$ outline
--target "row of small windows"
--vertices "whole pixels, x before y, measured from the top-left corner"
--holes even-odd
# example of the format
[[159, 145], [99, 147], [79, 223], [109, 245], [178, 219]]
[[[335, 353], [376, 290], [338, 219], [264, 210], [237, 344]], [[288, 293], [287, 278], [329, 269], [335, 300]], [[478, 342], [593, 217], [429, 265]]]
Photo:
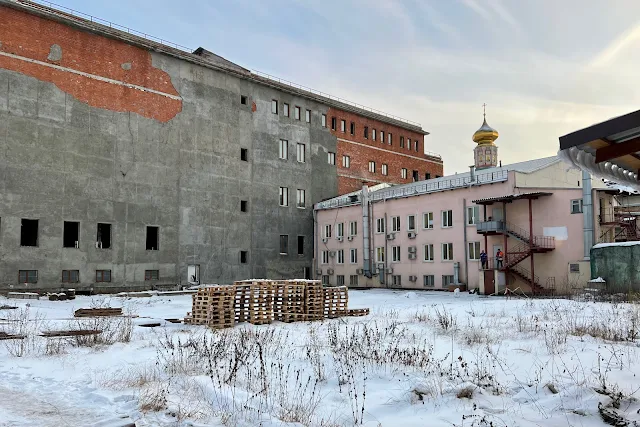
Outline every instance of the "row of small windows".
[[[345, 249], [341, 249], [334, 251], [324, 249], [321, 253], [321, 264], [329, 264], [332, 257], [337, 257], [336, 264], [345, 264]], [[454, 261], [454, 250], [453, 243], [441, 243], [441, 261]], [[475, 242], [468, 242], [468, 259], [474, 261], [480, 260], [480, 241]], [[423, 249], [422, 260], [426, 262], [434, 262], [434, 244], [424, 244]], [[398, 245], [396, 246], [391, 246], [391, 262], [402, 262], [402, 247]], [[385, 247], [375, 247], [376, 261], [381, 263], [385, 262]], [[351, 248], [348, 253], [349, 257], [349, 263], [354, 264], [358, 263], [358, 255], [357, 248]], [[409, 260], [413, 260], [417, 259], [417, 250], [416, 246], [409, 246], [407, 249], [407, 255]]]
[[[289, 255], [289, 235], [280, 235], [280, 242], [279, 247], [280, 251], [280, 255]], [[297, 236], [297, 255], [304, 256], [305, 237], [300, 235], [301, 236]]]
[[[428, 288], [435, 288], [435, 275], [423, 275], [423, 287]], [[454, 283], [454, 275], [442, 275], [442, 287], [445, 288]], [[402, 286], [402, 275], [393, 275], [391, 284], [396, 287]], [[359, 275], [349, 275], [349, 286], [358, 286]], [[345, 275], [336, 275], [336, 286], [345, 286]], [[330, 285], [330, 275], [323, 275], [321, 279], [323, 285]], [[410, 276], [409, 281], [413, 282], [417, 281], [417, 276]]]
[[[38, 270], [19, 270], [18, 277], [18, 282], [21, 283], [34, 284], [38, 282]], [[61, 283], [80, 283], [80, 277], [79, 270], [62, 270], [61, 279]], [[112, 275], [111, 270], [95, 270], [95, 283], [112, 282]], [[145, 270], [145, 281], [159, 281], [159, 270]]]
[[[325, 224], [323, 230], [322, 238], [327, 239], [332, 237], [332, 230], [335, 229], [336, 238], [340, 240], [344, 237], [344, 223], [337, 223], [332, 226], [332, 224]], [[476, 225], [479, 221], [479, 206], [471, 206], [467, 208], [467, 217], [466, 221], [467, 225]], [[453, 210], [443, 210], [441, 213], [441, 228], [449, 228], [453, 227]], [[434, 229], [434, 212], [426, 212], [422, 214], [422, 229]], [[391, 227], [390, 232], [401, 232], [401, 216], [391, 216]], [[375, 232], [379, 234], [386, 233], [387, 229], [384, 217], [376, 218], [376, 225]], [[411, 232], [416, 230], [416, 215], [407, 215], [406, 231]], [[349, 237], [357, 236], [358, 225], [357, 221], [351, 221], [349, 224]]]
[[[289, 160], [289, 141], [284, 139], [279, 139], [279, 158], [283, 160]], [[306, 144], [302, 143], [296, 143], [296, 158], [297, 162], [302, 163], [306, 163]], [[327, 160], [328, 164], [335, 165], [336, 160], [336, 154], [333, 152], [328, 152]]]
[[[289, 187], [279, 187], [279, 205], [283, 207], [289, 206]], [[306, 205], [306, 191], [303, 189], [297, 189], [296, 194], [296, 207], [304, 209]]]
[[[385, 132], [381, 131], [377, 132], [375, 128], [371, 128], [371, 134], [369, 134], [369, 127], [364, 125], [363, 132], [363, 137], [368, 140], [371, 135], [371, 141], [377, 141], [379, 135], [379, 141], [384, 144], [385, 142]], [[407, 148], [409, 152], [413, 149], [415, 152], [419, 152], [420, 148], [419, 140], [412, 140], [408, 137], [405, 144], [405, 136], [400, 136], [399, 144], [400, 148]], [[347, 125], [346, 120], [342, 119], [340, 121], [340, 132], [347, 133]], [[389, 145], [393, 145], [393, 134], [390, 132], [386, 132], [386, 143]], [[350, 135], [356, 135], [356, 126], [355, 122], [350, 122], [349, 131]], [[331, 129], [335, 131], [337, 130], [337, 118], [332, 116], [331, 123]], [[325, 126], [326, 119], [323, 114], [323, 126]]]
[[[271, 109], [273, 114], [279, 114], [279, 103], [276, 99], [272, 100], [272, 105]], [[294, 106], [294, 120], [301, 120], [301, 113], [302, 109], [298, 106]], [[289, 117], [290, 115], [290, 106], [287, 102], [282, 104], [283, 108], [282, 110], [284, 116]], [[307, 109], [305, 111], [305, 122], [311, 123], [311, 110]]]
[[[376, 161], [369, 161], [368, 168], [369, 173], [376, 173], [377, 169]], [[387, 164], [381, 164], [381, 175], [387, 176], [389, 172]], [[412, 174], [412, 178], [414, 182], [419, 181], [420, 179], [419, 171], [413, 169]], [[405, 168], [401, 168], [400, 174], [402, 179], [407, 179], [408, 175], [408, 170]], [[425, 180], [431, 179], [431, 174], [427, 172], [425, 175]], [[343, 162], [343, 167], [350, 167], [348, 166], [344, 166], [344, 160]], [[350, 164], [350, 160], [348, 163]]]

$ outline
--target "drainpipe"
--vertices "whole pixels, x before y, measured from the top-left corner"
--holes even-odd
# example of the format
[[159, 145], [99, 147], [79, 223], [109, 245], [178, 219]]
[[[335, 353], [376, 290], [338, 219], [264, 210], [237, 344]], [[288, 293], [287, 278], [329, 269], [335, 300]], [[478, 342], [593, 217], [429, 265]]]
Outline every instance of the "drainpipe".
[[590, 250], [593, 245], [593, 234], [594, 230], [593, 223], [593, 210], [591, 178], [590, 174], [586, 171], [582, 171], [583, 197], [583, 230], [584, 260], [590, 260]]
[[362, 189], [361, 204], [362, 204], [363, 232], [363, 266], [364, 276], [368, 278], [372, 278], [370, 256], [370, 242], [369, 201], [368, 186], [364, 185]]
[[318, 279], [317, 275], [318, 263], [318, 242], [319, 238], [318, 234], [318, 230], [317, 211], [314, 206], [313, 214], [314, 230], [314, 248], [313, 267], [312, 265], [313, 270], [313, 274], [311, 277]]
[[[383, 234], [384, 242], [384, 265], [382, 279], [383, 277], [383, 284], [385, 284], [385, 287], [389, 287], [386, 281], [389, 260], [388, 245], [387, 232], [388, 234], [388, 223], [386, 209], [385, 205], [384, 224], [384, 236]], [[386, 205], [386, 200], [382, 203]]]
[[464, 224], [463, 229], [464, 249], [465, 259], [464, 257], [465, 273], [465, 283], [468, 287], [469, 285], [468, 262], [469, 255], [468, 252], [468, 247], [467, 228], [468, 218], [466, 202], [466, 198], [463, 198], [463, 218]]

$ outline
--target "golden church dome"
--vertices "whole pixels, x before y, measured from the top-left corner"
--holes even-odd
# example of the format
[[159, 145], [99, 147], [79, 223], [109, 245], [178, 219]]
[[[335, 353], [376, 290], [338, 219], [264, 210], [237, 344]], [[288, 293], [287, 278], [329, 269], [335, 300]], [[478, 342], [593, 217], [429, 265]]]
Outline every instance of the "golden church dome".
[[495, 140], [499, 137], [499, 133], [494, 129], [488, 125], [486, 121], [486, 116], [482, 125], [474, 134], [472, 140], [480, 145], [489, 144], [493, 144]]

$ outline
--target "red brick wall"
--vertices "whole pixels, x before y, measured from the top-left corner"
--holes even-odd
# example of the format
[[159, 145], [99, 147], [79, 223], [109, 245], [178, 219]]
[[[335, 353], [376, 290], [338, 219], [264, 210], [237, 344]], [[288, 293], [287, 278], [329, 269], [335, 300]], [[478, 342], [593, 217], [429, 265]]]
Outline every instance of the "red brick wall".
[[[332, 118], [336, 117], [336, 130], [330, 130], [338, 139], [336, 160], [338, 175], [338, 190], [340, 195], [360, 189], [363, 184], [374, 185], [382, 182], [400, 184], [412, 182], [412, 170], [418, 171], [420, 180], [425, 180], [425, 173], [429, 173], [432, 178], [443, 175], [443, 161], [424, 154], [424, 136], [420, 133], [366, 118], [352, 113], [330, 108], [327, 114], [327, 126], [331, 129]], [[343, 154], [350, 156], [350, 168], [344, 168], [342, 161]], [[376, 173], [369, 173], [369, 161], [376, 161]], [[382, 175], [382, 164], [388, 165], [388, 175]], [[401, 168], [407, 168], [407, 178], [403, 179], [401, 175]], [[346, 121], [346, 132], [341, 131], [341, 119]], [[351, 136], [350, 129], [351, 122], [355, 122], [355, 133]], [[392, 133], [392, 145], [388, 145], [388, 132]], [[400, 148], [400, 137], [404, 137], [405, 148]], [[376, 129], [376, 141], [372, 140], [372, 129]], [[414, 140], [419, 140], [418, 152], [414, 148]], [[368, 138], [364, 137], [364, 126], [368, 127]], [[384, 143], [380, 141], [380, 131], [384, 131]], [[407, 139], [412, 140], [411, 149], [407, 148]]]
[[[119, 41], [82, 31], [66, 25], [7, 7], [0, 6], [0, 68], [16, 71], [43, 81], [54, 83], [59, 89], [92, 106], [122, 112], [132, 112], [164, 122], [168, 121], [182, 110], [182, 102], [167, 73], [152, 66], [150, 52]], [[62, 48], [62, 57], [58, 60], [48, 59], [51, 48], [55, 43]], [[142, 88], [160, 92], [154, 93]]]

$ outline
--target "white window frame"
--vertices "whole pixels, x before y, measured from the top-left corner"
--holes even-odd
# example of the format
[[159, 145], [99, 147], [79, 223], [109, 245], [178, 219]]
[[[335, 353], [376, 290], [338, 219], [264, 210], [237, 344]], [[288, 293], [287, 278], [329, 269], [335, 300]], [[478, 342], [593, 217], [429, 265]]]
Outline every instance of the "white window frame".
[[[572, 199], [571, 202], [570, 206], [571, 210], [571, 214], [578, 214], [583, 213], [583, 199]], [[579, 210], [577, 211], [574, 210], [574, 206], [575, 207], [577, 206]]]
[[474, 241], [476, 242], [468, 242], [468, 259], [471, 261], [479, 261], [480, 259], [481, 245], [479, 241]]
[[372, 141], [376, 141], [377, 136], [376, 129], [374, 128], [372, 128], [372, 134], [371, 132], [372, 139], [371, 137]]
[[272, 114], [278, 114], [278, 101], [274, 99], [273, 99], [271, 104], [271, 108]]
[[323, 238], [329, 239], [332, 235], [332, 225], [330, 224], [326, 224], [325, 223], [324, 228]]
[[381, 168], [381, 172], [384, 176], [388, 175], [388, 165], [386, 164], [382, 164]]
[[344, 251], [345, 250], [341, 249], [337, 251], [337, 264], [344, 264]]
[[333, 165], [337, 164], [336, 163], [336, 154], [333, 152], [328, 152], [328, 164]]
[[282, 139], [280, 139], [279, 146], [279, 158], [284, 160], [288, 160], [288, 140]]
[[377, 247], [376, 250], [376, 262], [381, 263], [385, 262], [384, 255], [384, 247]]
[[411, 139], [409, 138], [407, 138], [407, 148], [409, 152], [411, 149]]
[[454, 260], [453, 245], [453, 243], [441, 243], [441, 260], [444, 262], [449, 262]]
[[350, 263], [353, 264], [357, 264], [358, 262], [357, 252], [357, 248], [351, 248], [350, 251]]
[[381, 131], [379, 132], [380, 136], [380, 142], [384, 144], [385, 140], [384, 142], [384, 131]]
[[441, 227], [444, 228], [451, 228], [453, 225], [453, 217], [452, 210], [445, 210], [441, 211]]
[[388, 132], [390, 133], [387, 133], [387, 139], [388, 145], [392, 145], [392, 133]]
[[325, 285], [330, 285], [330, 276], [328, 275], [322, 275], [321, 278], [322, 284]]
[[392, 218], [391, 216], [392, 223], [392, 227], [391, 232], [400, 232], [401, 230], [401, 225], [400, 216], [393, 216]]
[[343, 155], [342, 158], [342, 166], [345, 168], [350, 168], [350, 156], [347, 155]]
[[290, 107], [288, 103], [283, 103], [283, 114], [284, 116], [289, 117], [290, 112], [289, 111]]
[[302, 143], [297, 143], [296, 146], [296, 157], [298, 162], [301, 163], [305, 163], [306, 161], [306, 145]]
[[425, 230], [430, 230], [434, 228], [434, 217], [433, 212], [424, 212], [422, 215], [423, 222], [422, 227]]
[[308, 123], [312, 122], [311, 121], [311, 110], [307, 109], [305, 111], [305, 121]]
[[323, 265], [329, 264], [329, 250], [324, 250], [323, 249], [322, 254], [321, 264], [325, 264]]
[[341, 121], [340, 126], [341, 132], [346, 133], [346, 120], [342, 120], [341, 118]]
[[301, 209], [307, 208], [306, 207], [306, 191], [303, 189], [297, 189], [297, 207]]
[[289, 206], [288, 202], [289, 194], [288, 187], [280, 187], [279, 192], [279, 202], [280, 206], [284, 207]]
[[359, 276], [357, 275], [350, 275], [350, 286], [358, 286], [358, 280]]
[[401, 287], [401, 275], [393, 275], [392, 278], [392, 285], [395, 287]]
[[294, 119], [299, 120], [301, 119], [301, 110], [299, 106], [294, 106]]
[[400, 262], [401, 260], [401, 247], [399, 246], [393, 246], [391, 247], [392, 251], [392, 255], [391, 262]]
[[376, 221], [376, 234], [384, 234], [386, 231], [385, 223], [385, 219], [384, 217], [382, 218], [377, 218]]
[[336, 224], [336, 238], [343, 238], [344, 236], [344, 223], [341, 222]]
[[337, 275], [336, 278], [336, 282], [337, 286], [344, 286], [345, 282], [345, 276], [343, 275]]
[[321, 125], [322, 127], [326, 127], [327, 125], [327, 118], [326, 114], [322, 114]]
[[433, 244], [424, 244], [423, 247], [423, 261], [426, 262], [434, 262], [434, 248]]
[[[454, 284], [454, 275], [442, 275], [442, 287], [444, 288], [449, 285]], [[447, 278], [447, 280], [444, 279]]]
[[[435, 280], [434, 275], [423, 275], [423, 287], [427, 288], [431, 288], [435, 287]], [[429, 277], [430, 279], [430, 280], [428, 279]]]
[[376, 166], [375, 161], [369, 161], [369, 172], [371, 173], [375, 173], [376, 171]]
[[[416, 231], [416, 215], [412, 214], [407, 216], [407, 231], [414, 232]], [[413, 226], [411, 226], [411, 221], [413, 221]]]
[[350, 221], [349, 226], [349, 235], [352, 236], [357, 236], [357, 228], [358, 222], [356, 221]]
[[475, 205], [477, 206], [468, 206], [467, 209], [467, 225], [471, 226], [479, 223], [479, 217], [480, 213], [479, 206]]
[[403, 179], [407, 179], [407, 175], [408, 171], [406, 168], [402, 168], [401, 171], [401, 178]]

